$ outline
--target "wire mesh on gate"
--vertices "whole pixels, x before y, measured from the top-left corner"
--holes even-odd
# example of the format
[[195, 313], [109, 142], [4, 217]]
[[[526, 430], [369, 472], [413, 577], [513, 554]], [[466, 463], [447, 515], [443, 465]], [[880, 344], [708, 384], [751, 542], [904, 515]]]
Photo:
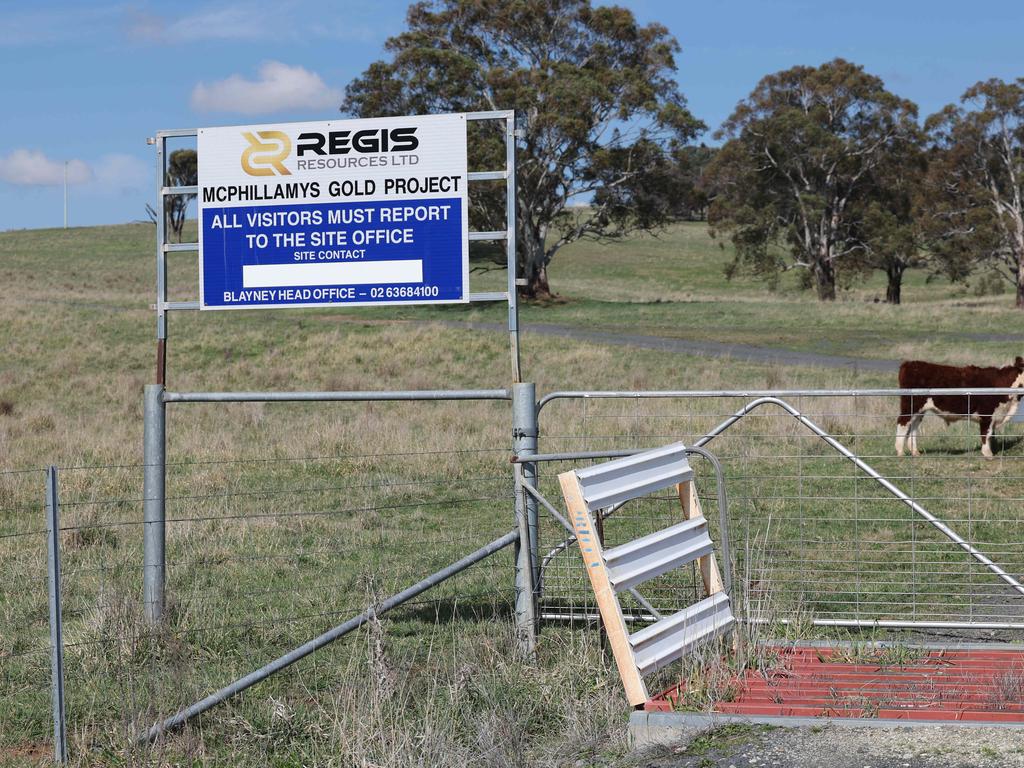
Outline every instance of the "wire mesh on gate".
[[[166, 623], [157, 627], [146, 622], [142, 605], [143, 533], [140, 465], [71, 467], [60, 470], [62, 574], [68, 730], [78, 742], [73, 748], [123, 750], [143, 729], [447, 565], [513, 528], [513, 490], [507, 450], [474, 444], [467, 439], [464, 447], [411, 446], [403, 452], [172, 462], [167, 465]], [[0, 599], [6, 612], [1, 622], [4, 686], [0, 692], [0, 731], [20, 740], [50, 740], [50, 720], [45, 518], [42, 513], [43, 473], [36, 473], [16, 498], [36, 499], [15, 519], [2, 509]], [[423, 633], [424, 624], [453, 620], [484, 626], [512, 611], [514, 573], [512, 556], [497, 554], [393, 611], [388, 626], [398, 639]], [[329, 671], [302, 678], [301, 691], [335, 681], [349, 656], [367, 653], [361, 643], [336, 644]], [[271, 679], [261, 691], [271, 696], [295, 694], [285, 681]]]
[[[735, 600], [749, 618], [843, 623], [910, 622], [993, 628], [1024, 623], [1024, 597], [782, 408], [769, 404], [752, 411], [707, 445], [724, 463], [729, 500]], [[994, 439], [995, 459], [982, 458], [978, 425], [966, 420], [946, 426], [935, 415], [925, 418], [918, 441], [922, 456], [898, 458], [894, 446], [900, 397], [845, 394], [787, 397], [793, 406], [1015, 578], [1024, 575], [1024, 445], [1012, 427]], [[651, 398], [637, 397], [558, 399], [541, 411], [541, 452], [646, 448], [679, 440], [692, 445], [754, 398], [740, 396]], [[593, 613], [593, 598], [577, 567], [579, 555], [572, 546], [546, 563], [541, 612], [549, 617]], [[678, 519], [678, 505], [664, 498], [621, 510], [606, 525], [606, 536], [628, 538]], [[672, 589], [655, 587], [645, 596], [670, 609], [692, 601], [693, 577], [672, 587], [683, 592], [671, 598]], [[715, 522], [713, 477], [696, 461], [697, 483], [709, 522]], [[541, 555], [552, 552], [564, 538], [556, 527], [544, 525], [541, 535]], [[542, 466], [542, 487], [548, 498], [559, 498], [553, 475], [567, 466]], [[967, 396], [965, 414], [976, 409]]]

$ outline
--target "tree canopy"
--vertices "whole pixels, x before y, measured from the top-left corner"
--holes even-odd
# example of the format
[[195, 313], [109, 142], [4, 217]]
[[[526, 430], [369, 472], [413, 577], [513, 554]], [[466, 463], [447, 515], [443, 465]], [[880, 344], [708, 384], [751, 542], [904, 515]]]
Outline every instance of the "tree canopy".
[[[693, 178], [678, 162], [678, 154], [705, 126], [690, 113], [674, 78], [678, 42], [659, 24], [640, 25], [631, 11], [615, 6], [592, 6], [589, 0], [440, 0], [415, 3], [408, 11], [406, 31], [386, 41], [389, 60], [375, 62], [348, 86], [341, 111], [363, 117], [515, 108], [524, 130], [517, 156], [517, 254], [519, 275], [527, 280], [526, 296], [549, 295], [547, 267], [559, 249], [578, 239], [617, 239], [637, 230], [656, 229], [678, 214], [692, 190]], [[480, 229], [504, 229], [504, 190], [473, 190], [471, 216]], [[500, 165], [504, 156], [500, 134], [483, 126], [472, 136], [471, 164]]]
[[[806, 268], [821, 300], [836, 299], [837, 271], [846, 263], [851, 270], [863, 269], [876, 225], [891, 229], [895, 222], [890, 217], [877, 215], [888, 208], [877, 196], [879, 174], [900, 157], [908, 155], [900, 149], [917, 142], [916, 105], [887, 91], [882, 80], [840, 58], [817, 67], [799, 66], [763, 77], [749, 97], [742, 101], [715, 136], [728, 139], [708, 169], [706, 182], [712, 198], [708, 216], [714, 233], [729, 233], [738, 254], [731, 270], [746, 269], [773, 278], [781, 269]], [[875, 247], [883, 244], [876, 236]]]
[[922, 221], [931, 245], [949, 276], [956, 279], [980, 267], [995, 270], [1015, 287], [1017, 307], [1024, 309], [1024, 77], [1008, 83], [996, 78], [977, 83], [964, 93], [959, 105], [949, 105], [926, 121], [926, 125], [933, 142], [928, 179], [928, 190]]

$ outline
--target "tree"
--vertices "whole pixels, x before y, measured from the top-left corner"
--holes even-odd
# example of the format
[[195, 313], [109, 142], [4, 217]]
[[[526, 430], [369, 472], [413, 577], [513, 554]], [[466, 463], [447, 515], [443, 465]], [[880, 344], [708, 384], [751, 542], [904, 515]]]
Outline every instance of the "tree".
[[868, 186], [869, 194], [858, 195], [851, 210], [850, 241], [861, 243], [864, 248], [851, 259], [867, 270], [882, 270], [887, 276], [886, 303], [901, 304], [902, 280], [907, 269], [932, 266], [929, 253], [924, 248], [919, 216], [927, 165], [922, 136], [916, 131], [894, 142], [874, 170]]
[[916, 105], [885, 90], [882, 80], [864, 72], [863, 68], [840, 58], [817, 67], [799, 66], [764, 77], [749, 97], [742, 101], [715, 136], [728, 139], [708, 169], [707, 183], [713, 197], [708, 217], [714, 234], [729, 232], [737, 254], [729, 273], [744, 267], [773, 279], [783, 269], [806, 268], [821, 300], [835, 300], [837, 271], [846, 260], [853, 270], [860, 267], [853, 261], [866, 253], [862, 221], [857, 227], [855, 209], [871, 197], [873, 174], [896, 143], [905, 141], [916, 129]]
[[[523, 293], [531, 298], [550, 295], [547, 267], [561, 247], [580, 239], [615, 240], [635, 231], [662, 227], [675, 213], [687, 176], [679, 171], [673, 155], [705, 127], [690, 114], [673, 76], [678, 43], [660, 24], [639, 25], [631, 11], [613, 6], [592, 7], [589, 0], [523, 0], [513, 3], [496, 0], [430, 0], [413, 4], [407, 13], [407, 30], [385, 42], [391, 59], [374, 63], [348, 86], [341, 111], [363, 117], [515, 108], [525, 130], [517, 153], [517, 255], [519, 274], [528, 281]], [[504, 229], [504, 192], [480, 186], [471, 197], [472, 225], [490, 229]], [[471, 137], [471, 166], [502, 165], [504, 156], [501, 134], [482, 126]]]
[[979, 266], [993, 269], [1015, 286], [1017, 308], [1024, 309], [1024, 77], [1010, 83], [995, 78], [977, 83], [962, 94], [961, 106], [949, 105], [925, 122], [934, 144], [924, 222], [933, 247], [951, 278], [963, 278]]
[[[197, 186], [197, 154], [195, 150], [189, 149], [178, 149], [171, 153], [168, 158], [166, 173], [166, 185], [171, 186]], [[173, 195], [165, 197], [165, 214], [167, 223], [176, 236], [180, 243], [189, 202], [197, 197], [194, 193], [186, 195]]]
[[679, 220], [698, 221], [706, 220], [710, 201], [704, 185], [704, 177], [707, 169], [717, 152], [717, 148], [707, 146], [702, 143], [698, 146], [684, 146], [673, 154], [678, 171], [683, 177], [679, 183], [681, 195], [674, 213]]

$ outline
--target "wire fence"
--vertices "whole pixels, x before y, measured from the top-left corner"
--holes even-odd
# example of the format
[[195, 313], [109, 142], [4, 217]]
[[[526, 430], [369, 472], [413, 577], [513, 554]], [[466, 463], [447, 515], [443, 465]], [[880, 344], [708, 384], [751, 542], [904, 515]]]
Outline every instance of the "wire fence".
[[[143, 503], [140, 464], [60, 468], [61, 543], [68, 730], [74, 749], [117, 752], [148, 726], [513, 529], [514, 481], [509, 456], [507, 405], [442, 403], [410, 428], [405, 406], [352, 405], [373, 414], [372, 449], [296, 456], [264, 445], [262, 454], [244, 460], [209, 450], [206, 460], [170, 461], [166, 468], [166, 621], [157, 628], [146, 621], [143, 606]], [[752, 400], [740, 395], [650, 397], [570, 397], [546, 403], [540, 411], [540, 453], [650, 448], [676, 441], [708, 445], [725, 469], [734, 607], [747, 621], [846, 624], [886, 622], [990, 630], [1024, 627], [1024, 598], [902, 500], [787, 411], [770, 403], [751, 411], [709, 442], [706, 437]], [[894, 455], [899, 399], [890, 395], [824, 394], [787, 397], [787, 402], [1017, 580], [1024, 574], [1024, 443], [1011, 426], [993, 441], [994, 459], [982, 458], [977, 425], [963, 421], [948, 426], [931, 416], [921, 426], [918, 457]], [[46, 742], [51, 732], [44, 471], [0, 472], [0, 745]], [[495, 619], [508, 624], [515, 609], [515, 562], [508, 551], [483, 561], [390, 614], [389, 632], [415, 645], [425, 625], [458, 623], [460, 632]], [[591, 626], [597, 610], [576, 546], [541, 507], [537, 556], [539, 609], [544, 620], [584, 619]], [[605, 544], [611, 547], [679, 520], [679, 499], [671, 492], [627, 504], [600, 521]], [[622, 596], [629, 620], [639, 623], [696, 601], [703, 586], [694, 567], [658, 577], [641, 588], [645, 602]], [[298, 683], [311, 691], [336, 683], [347, 662], [340, 643], [332, 654], [315, 656]], [[707, 461], [692, 456], [697, 487], [713, 540], [721, 541], [714, 472]], [[556, 474], [589, 461], [538, 462], [538, 488], [561, 509]], [[288, 695], [297, 683], [286, 675], [266, 681], [260, 696]]]
[[[118, 752], [153, 724], [513, 529], [513, 484], [507, 449], [486, 444], [487, 435], [450, 433], [400, 451], [168, 463], [166, 471], [166, 620], [157, 627], [146, 621], [143, 603], [143, 505], [140, 465], [59, 467], [67, 727], [73, 751]], [[42, 471], [0, 477], [0, 669], [0, 744], [18, 746], [51, 738], [49, 632], [47, 618], [47, 555]], [[514, 601], [514, 561], [510, 550], [487, 559], [393, 611], [392, 632], [414, 638], [435, 623], [487, 624], [510, 615]], [[339, 643], [332, 671], [318, 676], [307, 666], [300, 685], [312, 688], [335, 679], [348, 662]], [[262, 689], [273, 695], [284, 683], [275, 682]]]
[[15, 734], [28, 740], [48, 740], [52, 734], [52, 721], [50, 715], [50, 656], [47, 579], [47, 537], [44, 494], [45, 470], [0, 471], [0, 610], [0, 734]]
[[[752, 411], [706, 445], [721, 459], [726, 472], [736, 601], [750, 619], [846, 624], [888, 622], [960, 625], [964, 628], [995, 629], [1008, 625], [1024, 626], [1024, 597], [784, 409], [769, 404]], [[966, 420], [947, 425], [934, 415], [922, 422], [918, 439], [921, 457], [896, 457], [895, 446], [899, 396], [833, 395], [787, 397], [789, 403], [1017, 580], [1024, 574], [1024, 446], [1012, 427], [993, 439], [994, 459], [983, 458], [978, 425]], [[541, 452], [560, 452], [651, 447], [678, 440], [693, 445], [753, 399], [749, 396], [647, 398], [633, 397], [559, 399], [541, 411]], [[578, 554], [570, 548], [547, 561], [541, 611], [551, 617], [593, 613], [593, 598], [577, 567]], [[605, 535], [611, 545], [679, 520], [678, 502], [665, 499], [644, 501], [618, 511], [605, 523]], [[676, 585], [682, 595], [655, 584], [647, 598], [668, 608], [692, 602], [693, 573]], [[717, 518], [711, 473], [699, 470], [697, 485], [713, 527]], [[548, 498], [560, 498], [554, 476], [569, 465], [543, 467], [541, 485]], [[565, 537], [556, 527], [544, 525], [541, 536], [541, 554], [552, 552]], [[962, 416], [977, 409], [967, 396]]]

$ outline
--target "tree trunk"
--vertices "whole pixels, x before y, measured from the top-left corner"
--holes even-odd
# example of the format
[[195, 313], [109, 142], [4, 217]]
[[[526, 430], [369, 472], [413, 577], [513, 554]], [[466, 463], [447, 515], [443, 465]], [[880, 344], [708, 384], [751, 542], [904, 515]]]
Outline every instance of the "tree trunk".
[[[1014, 280], [1015, 288], [1015, 308], [1019, 310], [1024, 310], [1024, 239], [1019, 238], [1014, 238], [1015, 242], [1012, 242], [1011, 247], [1013, 255], [1013, 260], [1010, 266], [1010, 273]], [[1024, 238], [1024, 222], [1023, 220], [1018, 228], [1020, 236]]]
[[898, 305], [901, 303], [901, 287], [903, 274], [905, 270], [905, 264], [899, 258], [893, 258], [888, 264], [886, 269], [888, 280], [886, 296], [886, 302], [891, 304]]
[[519, 289], [521, 297], [531, 299], [546, 299], [552, 296], [548, 280], [546, 266], [546, 256], [544, 248], [544, 238], [542, 234], [527, 227], [525, 232], [520, 232], [522, 262], [519, 266], [520, 276], [526, 280], [527, 284]]
[[836, 300], [835, 272], [834, 268], [830, 261], [822, 259], [814, 263], [813, 271], [818, 299], [824, 301], [832, 301]]
[[541, 266], [529, 280], [528, 284], [524, 290], [524, 295], [529, 298], [538, 299], [551, 298], [552, 296], [548, 280], [546, 266]]
[[1018, 220], [1018, 232], [1017, 245], [1015, 263], [1016, 290], [1015, 307], [1018, 309], [1024, 309], [1024, 221]]

